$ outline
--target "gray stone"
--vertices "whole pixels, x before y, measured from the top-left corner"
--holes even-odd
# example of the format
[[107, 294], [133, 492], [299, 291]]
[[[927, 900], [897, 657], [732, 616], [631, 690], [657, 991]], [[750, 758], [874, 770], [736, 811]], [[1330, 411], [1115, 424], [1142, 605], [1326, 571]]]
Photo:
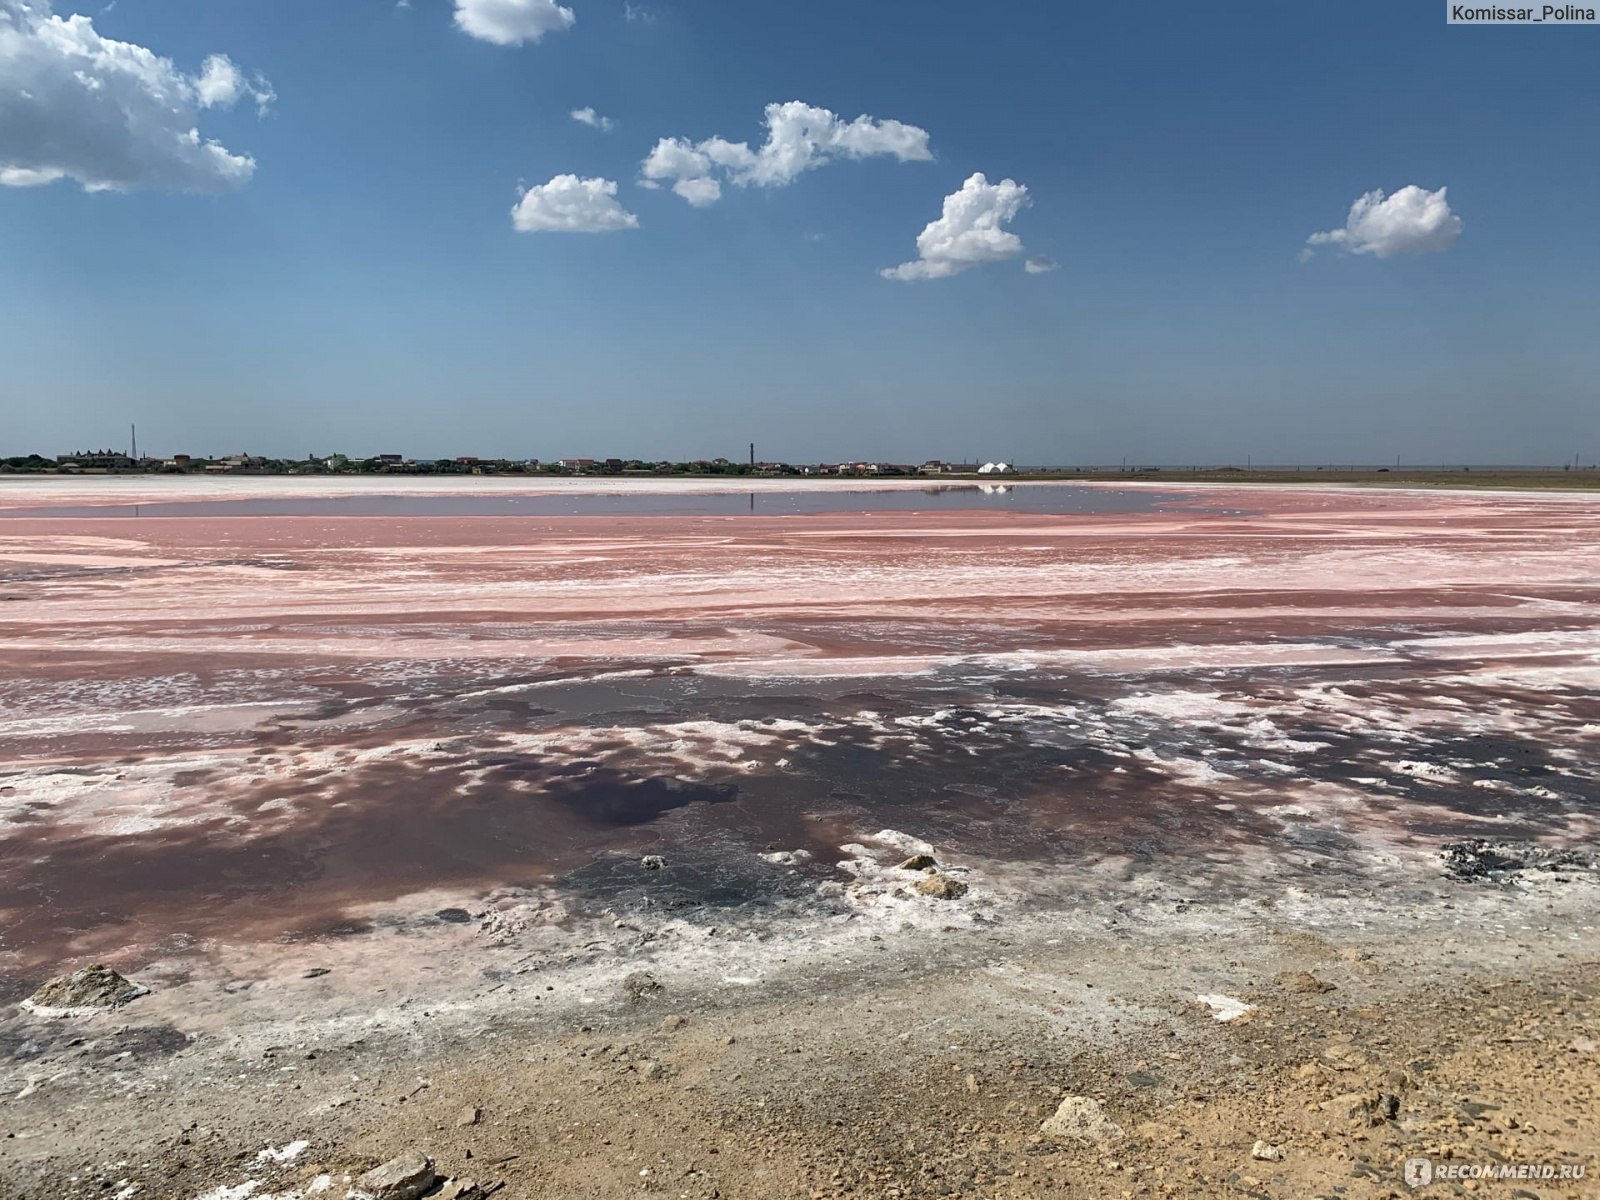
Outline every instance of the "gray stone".
[[968, 885], [961, 881], [942, 874], [931, 873], [916, 882], [915, 889], [921, 894], [944, 900], [953, 900], [964, 896], [968, 890]]
[[646, 972], [634, 972], [625, 977], [622, 982], [622, 989], [629, 999], [636, 1002], [646, 999], [663, 991], [663, 986]]
[[1349, 1121], [1359, 1126], [1376, 1127], [1398, 1116], [1400, 1105], [1399, 1097], [1392, 1093], [1362, 1093], [1352, 1092], [1337, 1096], [1321, 1105], [1323, 1110], [1331, 1113], [1337, 1118]]
[[1061, 1101], [1056, 1112], [1041, 1124], [1040, 1133], [1055, 1141], [1105, 1142], [1122, 1136], [1123, 1129], [1107, 1115], [1098, 1101], [1086, 1096], [1068, 1096]]
[[354, 1186], [353, 1193], [368, 1200], [417, 1200], [433, 1186], [437, 1178], [432, 1159], [418, 1151], [410, 1150], [360, 1176]]
[[101, 964], [95, 964], [68, 975], [50, 979], [24, 1002], [25, 1007], [40, 1010], [114, 1009], [148, 993], [149, 989], [132, 983], [113, 969]]
[[926, 854], [916, 854], [898, 864], [898, 869], [914, 871], [923, 871], [935, 868], [939, 865], [933, 856]]
[[1262, 1140], [1256, 1140], [1251, 1149], [1251, 1156], [1254, 1160], [1275, 1162], [1282, 1161], [1284, 1157], [1284, 1149], [1280, 1146], [1271, 1144]]

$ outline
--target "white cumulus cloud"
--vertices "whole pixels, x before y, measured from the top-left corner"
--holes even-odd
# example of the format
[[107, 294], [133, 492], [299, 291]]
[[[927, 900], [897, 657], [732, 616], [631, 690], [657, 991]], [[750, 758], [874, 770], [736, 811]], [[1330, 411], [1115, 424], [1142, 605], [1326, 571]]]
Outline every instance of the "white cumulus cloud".
[[949, 277], [976, 266], [1015, 257], [1024, 251], [1020, 237], [1003, 228], [1029, 201], [1026, 187], [1008, 178], [991, 185], [983, 173], [975, 173], [966, 180], [960, 189], [944, 198], [941, 217], [929, 223], [917, 238], [918, 259], [878, 272], [885, 278], [909, 281]]
[[226, 54], [212, 54], [203, 61], [201, 74], [194, 80], [197, 99], [202, 107], [230, 107], [243, 97], [248, 96], [256, 105], [259, 113], [264, 113], [277, 96], [259, 73], [250, 79]]
[[604, 132], [610, 132], [615, 126], [615, 121], [611, 118], [598, 114], [594, 108], [590, 107], [571, 109], [569, 116], [575, 121]]
[[548, 183], [525, 189], [512, 213], [514, 227], [521, 232], [553, 231], [560, 232], [603, 232], [638, 228], [637, 216], [624, 210], [616, 198], [618, 183], [601, 178], [580, 178], [572, 173], [554, 176]]
[[88, 16], [55, 16], [48, 0], [0, 0], [0, 186], [35, 186], [69, 178], [91, 191], [169, 188], [200, 192], [222, 192], [242, 186], [253, 174], [255, 161], [200, 135], [197, 125], [200, 110], [230, 106], [248, 95], [262, 111], [274, 99], [270, 86], [259, 76], [248, 77], [225, 55], [210, 56], [197, 76], [185, 75], [169, 60], [140, 45], [101, 37]]
[[1445, 250], [1457, 240], [1463, 227], [1460, 219], [1450, 209], [1444, 187], [1433, 191], [1409, 184], [1386, 197], [1381, 189], [1368, 192], [1353, 203], [1344, 228], [1309, 235], [1307, 246], [1334, 245], [1354, 254], [1371, 254], [1379, 258], [1402, 254]]
[[899, 121], [862, 116], [846, 122], [827, 109], [795, 101], [765, 106], [766, 139], [757, 149], [716, 136], [696, 143], [677, 137], [661, 139], [641, 165], [641, 182], [650, 187], [670, 183], [673, 191], [698, 207], [708, 205], [720, 198], [723, 179], [738, 186], [784, 186], [802, 173], [839, 158], [893, 157], [899, 161], [931, 161], [927, 131]]
[[548, 33], [565, 30], [574, 24], [575, 16], [572, 10], [549, 0], [455, 0], [454, 24], [470, 36], [499, 45], [507, 46], [539, 41]]
[[662, 138], [644, 161], [641, 168], [641, 184], [650, 188], [658, 187], [661, 181], [671, 180], [673, 191], [698, 207], [714, 203], [721, 195], [721, 186], [711, 174], [712, 166], [710, 156], [682, 138]]

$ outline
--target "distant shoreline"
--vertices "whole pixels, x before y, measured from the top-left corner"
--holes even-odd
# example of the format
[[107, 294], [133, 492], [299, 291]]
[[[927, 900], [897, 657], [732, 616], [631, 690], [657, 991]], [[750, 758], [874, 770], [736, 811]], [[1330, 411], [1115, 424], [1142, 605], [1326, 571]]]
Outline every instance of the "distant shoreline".
[[290, 479], [311, 481], [362, 480], [475, 482], [492, 479], [532, 483], [586, 483], [665, 482], [690, 485], [712, 482], [736, 488], [755, 481], [764, 484], [850, 486], [890, 484], [924, 486], [952, 483], [1002, 483], [1035, 482], [1271, 484], [1318, 483], [1462, 487], [1507, 486], [1574, 489], [1600, 488], [1600, 468], [1467, 466], [1444, 468], [1347, 468], [1310, 466], [1291, 468], [1176, 467], [1098, 468], [993, 472], [921, 472], [900, 470], [819, 473], [796, 471], [559, 471], [495, 469], [480, 471], [341, 470], [312, 472], [288, 470], [176, 471], [118, 469], [0, 470], [0, 484], [24, 480], [189, 480]]
[[1441, 470], [1378, 469], [1349, 471], [1310, 468], [1301, 470], [1161, 469], [1129, 471], [1036, 472], [997, 474], [861, 475], [799, 475], [703, 473], [437, 473], [368, 472], [308, 473], [253, 471], [206, 474], [134, 471], [0, 472], [0, 505], [79, 496], [111, 504], [121, 497], [249, 496], [258, 487], [262, 494], [328, 495], [504, 492], [508, 494], [625, 492], [629, 491], [758, 493], [814, 490], [875, 491], [1060, 484], [1136, 488], [1166, 487], [1243, 488], [1266, 487], [1483, 492], [1490, 491], [1592, 494], [1600, 492], [1600, 471], [1592, 468], [1523, 470], [1484, 468]]

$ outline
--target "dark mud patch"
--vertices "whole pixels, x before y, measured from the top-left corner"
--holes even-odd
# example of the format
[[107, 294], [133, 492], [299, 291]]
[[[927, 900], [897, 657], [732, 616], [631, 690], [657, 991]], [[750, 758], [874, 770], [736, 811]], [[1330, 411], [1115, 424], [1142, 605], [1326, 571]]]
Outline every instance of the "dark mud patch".
[[[992, 678], [959, 673], [880, 682], [738, 681], [662, 673], [617, 682], [564, 680], [540, 691], [540, 710], [462, 693], [382, 729], [281, 731], [269, 758], [261, 742], [248, 783], [234, 788], [219, 820], [125, 836], [81, 836], [39, 820], [12, 826], [0, 842], [0, 905], [17, 969], [53, 965], [69, 939], [78, 953], [148, 952], [174, 935], [193, 940], [220, 935], [300, 940], [358, 936], [373, 927], [345, 915], [351, 907], [444, 886], [482, 895], [505, 883], [554, 884], [587, 903], [708, 910], [787, 899], [761, 849], [808, 849], [820, 865], [836, 861], [839, 845], [887, 827], [930, 841], [947, 853], [1018, 862], [1087, 864], [1110, 856], [1128, 860], [1131, 874], [1185, 863], [1214, 877], [1245, 850], [1276, 845], [1328, 874], [1352, 863], [1359, 839], [1319, 812], [1286, 813], [1285, 799], [1308, 782], [1333, 782], [1367, 798], [1361, 820], [1395, 827], [1432, 845], [1469, 836], [1556, 837], [1576, 814], [1600, 812], [1600, 790], [1570, 767], [1600, 701], [1569, 689], [1534, 695], [1448, 686], [1464, 714], [1512, 714], [1493, 735], [1408, 720], [1431, 705], [1439, 685], [1411, 663], [1351, 682], [1348, 667], [1258, 672], [1246, 688], [1237, 677], [1174, 671], [1139, 678], [1037, 671]], [[693, 746], [680, 761], [656, 726], [666, 721], [735, 724], [756, 748], [729, 765], [696, 765]], [[1118, 708], [1121, 697], [1164, 690], [1235, 698], [1250, 710], [1236, 721], [1185, 721]], [[1394, 727], [1302, 700], [1303, 689], [1326, 681], [1372, 712], [1394, 712]], [[358, 761], [356, 751], [414, 741], [424, 752]], [[581, 733], [582, 753], [561, 754], [559, 721]], [[296, 754], [316, 750], [345, 761], [296, 770]], [[172, 782], [202, 790], [234, 781], [198, 772]], [[510, 734], [555, 734], [538, 753], [522, 751]], [[1438, 779], [1393, 768], [1396, 759], [1439, 765]], [[666, 870], [640, 872], [638, 854], [662, 853]], [[1264, 712], [1278, 744], [1262, 745], [1255, 722]], [[567, 710], [607, 711], [602, 724]]]
[[94, 1044], [94, 1053], [111, 1061], [111, 1066], [129, 1066], [170, 1056], [187, 1048], [193, 1040], [189, 1035], [169, 1025], [154, 1025], [129, 1028], [100, 1039]]
[[138, 1065], [168, 1057], [187, 1048], [194, 1039], [169, 1024], [125, 1027], [103, 1036], [88, 1036], [82, 1023], [70, 1021], [52, 1021], [44, 1025], [18, 1026], [0, 1029], [0, 1060], [22, 1061], [31, 1059], [48, 1060], [71, 1056], [85, 1059], [110, 1068]]
[[[66, 937], [80, 954], [123, 952], [146, 959], [176, 935], [193, 941], [223, 934], [300, 942], [361, 935], [375, 926], [346, 915], [348, 907], [443, 885], [485, 891], [512, 880], [549, 880], [602, 854], [637, 842], [640, 830], [705, 806], [735, 810], [741, 787], [733, 782], [635, 774], [591, 761], [548, 763], [489, 755], [489, 768], [471, 754], [440, 768], [436, 763], [380, 762], [288, 786], [279, 780], [241, 791], [230, 804], [237, 816], [131, 835], [69, 835], [38, 822], [12, 827], [0, 842], [0, 910], [7, 918], [5, 944], [20, 974], [52, 966]], [[287, 800], [294, 812], [263, 816], [262, 804]]]
[[620, 827], [647, 824], [672, 811], [696, 803], [715, 804], [732, 802], [740, 795], [738, 786], [731, 783], [700, 783], [672, 777], [635, 778], [614, 769], [594, 767], [582, 770], [581, 774], [553, 780], [546, 792], [581, 820], [600, 825]]
[[676, 857], [647, 870], [638, 857], [607, 854], [557, 880], [558, 886], [573, 896], [579, 912], [666, 913], [682, 916], [708, 910], [767, 908], [787, 902], [814, 905], [816, 882], [833, 874], [830, 867], [813, 865], [805, 871], [776, 869], [753, 854], [699, 854], [686, 858]]
[[51, 1032], [13, 1029], [0, 1029], [0, 1060], [17, 1061], [40, 1057], [64, 1039]]
[[1475, 838], [1449, 844], [1442, 848], [1441, 853], [1445, 873], [1454, 880], [1465, 883], [1513, 883], [1526, 872], [1541, 872], [1559, 877], [1570, 874], [1591, 873], [1600, 867], [1600, 859], [1594, 854], [1572, 849], [1547, 847], [1529, 844]]

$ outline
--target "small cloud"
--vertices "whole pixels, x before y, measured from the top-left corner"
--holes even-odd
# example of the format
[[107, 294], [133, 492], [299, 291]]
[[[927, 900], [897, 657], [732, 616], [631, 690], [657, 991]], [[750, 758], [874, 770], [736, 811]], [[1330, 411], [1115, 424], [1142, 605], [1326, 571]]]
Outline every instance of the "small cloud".
[[1333, 245], [1353, 254], [1370, 254], [1381, 259], [1400, 254], [1444, 251], [1454, 244], [1463, 229], [1461, 220], [1450, 209], [1444, 187], [1432, 192], [1414, 185], [1407, 185], [1386, 198], [1381, 189], [1371, 191], [1358, 198], [1351, 208], [1344, 228], [1311, 234], [1301, 255], [1302, 262], [1311, 256], [1310, 246]]
[[625, 0], [623, 8], [624, 19], [629, 23], [646, 24], [654, 24], [658, 18], [654, 11], [629, 0]]
[[590, 107], [572, 109], [568, 115], [575, 121], [603, 132], [610, 132], [615, 126], [616, 122], [611, 118], [597, 114], [596, 110]]
[[455, 0], [454, 22], [462, 31], [475, 38], [498, 45], [509, 46], [540, 41], [545, 34], [569, 29], [576, 22], [573, 11], [550, 0]]
[[1029, 201], [1026, 187], [1008, 178], [991, 185], [983, 173], [973, 173], [957, 191], [944, 198], [941, 217], [927, 225], [917, 239], [918, 258], [878, 273], [885, 278], [906, 281], [946, 278], [983, 264], [1015, 257], [1025, 249], [1019, 237], [1003, 228]]
[[663, 181], [672, 180], [672, 191], [696, 207], [703, 207], [715, 202], [721, 195], [720, 183], [711, 176], [712, 162], [705, 151], [680, 138], [662, 138], [641, 165], [640, 185], [652, 189], [658, 188]]
[[1029, 274], [1040, 274], [1052, 272], [1059, 269], [1060, 264], [1052, 258], [1040, 255], [1029, 257], [1024, 264], [1025, 271]]
[[766, 139], [758, 148], [714, 136], [694, 144], [680, 137], [662, 138], [640, 166], [643, 179], [658, 183], [672, 181], [672, 190], [696, 206], [709, 205], [721, 196], [719, 176], [738, 186], [784, 187], [802, 173], [840, 158], [855, 159], [888, 155], [902, 162], [932, 160], [927, 131], [902, 122], [863, 115], [846, 122], [828, 109], [793, 101], [765, 106]]
[[714, 178], [690, 178], [673, 183], [672, 191], [695, 207], [706, 207], [716, 202], [721, 197], [721, 186]]
[[203, 61], [201, 74], [194, 79], [196, 96], [201, 107], [231, 107], [241, 98], [248, 97], [256, 103], [258, 114], [264, 114], [276, 97], [275, 91], [259, 73], [248, 79], [237, 65], [225, 54], [212, 54]]
[[41, 169], [8, 167], [0, 169], [0, 186], [24, 188], [48, 185], [64, 177], [64, 171], [48, 168]]
[[638, 228], [638, 218], [623, 209], [616, 199], [617, 182], [600, 178], [583, 178], [570, 174], [554, 176], [548, 183], [525, 189], [512, 212], [514, 228], [522, 232], [605, 232]]

